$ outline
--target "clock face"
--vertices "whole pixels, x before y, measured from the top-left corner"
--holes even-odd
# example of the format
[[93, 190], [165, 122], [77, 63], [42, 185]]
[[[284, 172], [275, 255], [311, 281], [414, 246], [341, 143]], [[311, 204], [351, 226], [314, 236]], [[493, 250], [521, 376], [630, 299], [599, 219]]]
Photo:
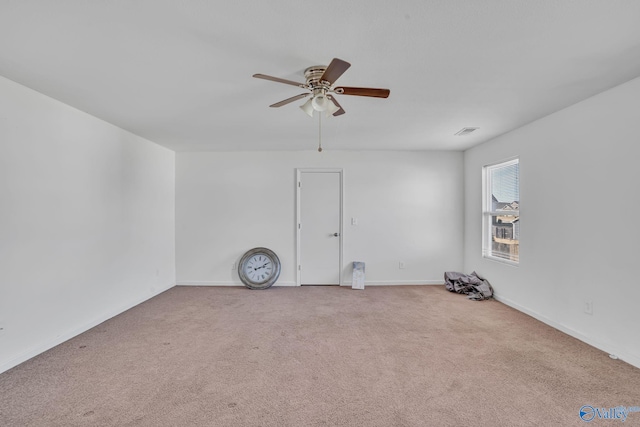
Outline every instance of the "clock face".
[[249, 257], [245, 265], [244, 269], [246, 277], [255, 283], [261, 283], [267, 281], [271, 276], [274, 270], [274, 265], [272, 259], [265, 254], [261, 253]]
[[269, 249], [261, 247], [252, 249], [245, 253], [241, 259], [238, 268], [238, 273], [241, 280], [249, 289], [266, 289], [275, 283], [279, 276], [280, 272], [280, 262], [276, 254]]

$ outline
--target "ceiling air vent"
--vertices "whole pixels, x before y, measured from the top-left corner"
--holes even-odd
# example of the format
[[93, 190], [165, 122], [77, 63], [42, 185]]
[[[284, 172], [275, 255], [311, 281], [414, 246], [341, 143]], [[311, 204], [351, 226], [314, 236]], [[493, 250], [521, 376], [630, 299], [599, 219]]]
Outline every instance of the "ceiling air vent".
[[468, 135], [478, 129], [480, 128], [476, 127], [466, 127], [464, 128], [454, 134], [458, 136], [463, 136]]

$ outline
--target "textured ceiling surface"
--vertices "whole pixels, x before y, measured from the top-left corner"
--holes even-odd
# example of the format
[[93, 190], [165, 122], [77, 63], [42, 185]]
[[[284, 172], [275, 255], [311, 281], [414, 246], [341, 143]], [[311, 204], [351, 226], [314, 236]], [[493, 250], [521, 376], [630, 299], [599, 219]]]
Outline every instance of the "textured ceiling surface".
[[[256, 72], [302, 82], [305, 67], [328, 64], [335, 56], [353, 64], [338, 81], [338, 85], [390, 88], [389, 99], [337, 96], [347, 114], [322, 120], [322, 140], [325, 149], [342, 150], [464, 150], [640, 75], [640, 1], [634, 0], [483, 0], [401, 0], [397, 1], [363, 0], [313, 2], [304, 0], [253, 1], [157, 0], [116, 1], [83, 0], [1, 0], [0, 5], [0, 75], [176, 151], [257, 150], [312, 150], [318, 142], [318, 119], [309, 118], [298, 107], [304, 100], [274, 109], [268, 105], [304, 92], [297, 87], [251, 78]], [[453, 135], [463, 127], [480, 128], [468, 136]]]

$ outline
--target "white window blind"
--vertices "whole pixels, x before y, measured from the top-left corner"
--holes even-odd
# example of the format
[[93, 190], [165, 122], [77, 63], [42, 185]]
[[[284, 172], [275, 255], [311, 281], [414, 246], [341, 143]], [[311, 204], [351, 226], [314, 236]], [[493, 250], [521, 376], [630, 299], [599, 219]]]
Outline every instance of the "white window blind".
[[519, 187], [519, 158], [486, 167], [483, 168], [483, 256], [490, 258], [515, 264], [519, 263], [519, 245], [520, 229], [519, 206], [520, 202]]

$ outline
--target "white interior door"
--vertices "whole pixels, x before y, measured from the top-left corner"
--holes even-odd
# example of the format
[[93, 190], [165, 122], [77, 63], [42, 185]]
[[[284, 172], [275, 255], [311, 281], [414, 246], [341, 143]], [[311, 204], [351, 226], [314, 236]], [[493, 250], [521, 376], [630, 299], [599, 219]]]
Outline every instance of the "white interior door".
[[299, 176], [299, 261], [300, 285], [340, 285], [341, 222], [341, 194], [342, 184], [341, 171], [300, 171]]

